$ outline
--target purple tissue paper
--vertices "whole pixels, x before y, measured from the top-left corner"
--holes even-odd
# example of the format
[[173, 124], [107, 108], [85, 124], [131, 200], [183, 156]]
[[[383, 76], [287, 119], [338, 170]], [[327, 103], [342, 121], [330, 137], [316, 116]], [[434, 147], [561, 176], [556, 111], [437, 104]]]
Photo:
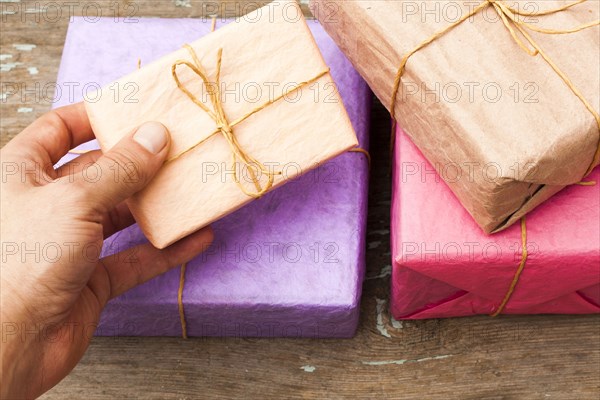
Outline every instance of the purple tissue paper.
[[[365, 267], [365, 244], [369, 167], [365, 154], [349, 151], [213, 224], [215, 242], [187, 266], [183, 297], [188, 336], [287, 337], [351, 337], [357, 329], [361, 291]], [[211, 21], [198, 19], [155, 19], [117, 20], [110, 18], [89, 20], [76, 16], [70, 23], [57, 82], [55, 107], [73, 103], [137, 68], [138, 59], [146, 64], [210, 32]], [[182, 336], [178, 304], [180, 268], [175, 269], [108, 302], [96, 334], [103, 336]], [[363, 149], [368, 147], [370, 91], [350, 63], [316, 21], [307, 21], [331, 71]], [[103, 255], [112, 254], [147, 241], [135, 225], [104, 241]], [[134, 96], [135, 88], [106, 88], [102, 95]], [[96, 141], [81, 145], [77, 150], [98, 149]], [[67, 155], [61, 164], [77, 156]], [[227, 22], [218, 20], [217, 29]]]

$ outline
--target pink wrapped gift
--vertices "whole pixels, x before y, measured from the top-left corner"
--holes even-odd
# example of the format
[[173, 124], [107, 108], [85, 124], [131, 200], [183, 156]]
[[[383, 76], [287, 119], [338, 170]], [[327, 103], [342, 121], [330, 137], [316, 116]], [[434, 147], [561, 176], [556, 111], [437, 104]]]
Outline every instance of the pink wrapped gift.
[[[518, 224], [491, 236], [484, 234], [443, 180], [470, 179], [451, 165], [439, 165], [434, 169], [401, 129], [396, 132], [392, 213], [392, 245], [393, 263], [391, 305], [393, 316], [398, 319], [420, 319], [497, 313], [514, 279], [517, 283], [501, 311], [506, 314], [583, 314], [600, 312], [600, 186], [569, 186], [527, 216], [525, 230], [527, 255], [521, 275], [515, 280], [515, 275], [523, 259], [522, 230]], [[587, 180], [600, 182], [600, 169], [596, 168]]]

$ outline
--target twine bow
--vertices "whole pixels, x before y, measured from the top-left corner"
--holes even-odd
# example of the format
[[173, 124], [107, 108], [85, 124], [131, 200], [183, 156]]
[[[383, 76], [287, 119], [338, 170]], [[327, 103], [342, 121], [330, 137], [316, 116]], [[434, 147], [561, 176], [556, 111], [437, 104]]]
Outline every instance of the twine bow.
[[[285, 91], [280, 95], [255, 108], [243, 116], [233, 121], [229, 122], [224, 110], [221, 93], [221, 83], [220, 79], [222, 60], [222, 49], [218, 49], [215, 83], [209, 81], [195, 51], [191, 46], [186, 44], [184, 47], [188, 50], [193, 62], [185, 60], [178, 60], [172, 66], [172, 75], [179, 89], [183, 92], [215, 122], [217, 127], [209, 136], [166, 161], [171, 162], [196, 148], [210, 138], [220, 133], [226, 140], [231, 150], [234, 165], [233, 174], [234, 180], [241, 190], [247, 195], [254, 198], [260, 198], [272, 188], [276, 176], [282, 172], [274, 172], [243, 150], [234, 133], [233, 128], [260, 111], [284, 98], [291, 93], [314, 82], [329, 73], [328, 68], [311, 79], [296, 85]], [[212, 107], [212, 111], [182, 84], [177, 73], [177, 68], [182, 65], [187, 67], [201, 79], [208, 93]], [[247, 190], [239, 179], [235, 165], [239, 160], [247, 169], [256, 191]], [[261, 184], [260, 179], [263, 174], [268, 178], [265, 186]], [[254, 167], [260, 175], [255, 174]]]
[[[482, 0], [482, 2], [471, 11], [452, 24], [437, 32], [422, 42], [402, 58], [394, 83], [390, 109], [392, 120], [391, 148], [393, 152], [397, 120], [396, 122], [395, 108], [403, 74], [404, 74], [408, 60], [416, 53], [478, 13], [489, 7], [493, 7], [516, 44], [524, 51], [531, 56], [540, 55], [544, 60], [563, 81], [593, 116], [600, 132], [600, 115], [561, 69], [553, 61], [530, 35], [527, 31], [532, 31], [545, 34], [568, 34], [578, 32], [588, 28], [600, 25], [600, 20], [594, 21], [571, 28], [565, 29], [555, 29], [541, 28], [527, 23], [523, 19], [527, 17], [538, 17], [550, 15], [565, 11], [575, 6], [583, 3], [588, 0], [577, 0], [562, 6], [546, 10], [530, 12], [524, 12], [510, 6], [503, 0]], [[490, 316], [497, 316], [502, 312], [514, 292], [520, 276], [524, 269], [528, 255], [527, 250], [527, 233], [525, 216], [521, 220], [521, 240], [522, 244], [521, 261], [507, 292], [497, 309]], [[600, 162], [600, 139], [591, 163], [583, 176], [584, 180]], [[597, 184], [596, 182], [578, 182], [577, 185], [589, 186]]]

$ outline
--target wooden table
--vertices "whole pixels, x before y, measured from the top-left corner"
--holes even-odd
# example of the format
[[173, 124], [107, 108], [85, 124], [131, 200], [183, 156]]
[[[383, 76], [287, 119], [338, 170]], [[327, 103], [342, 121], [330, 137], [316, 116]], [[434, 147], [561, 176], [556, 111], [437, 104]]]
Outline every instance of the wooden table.
[[[537, 399], [598, 399], [600, 395], [600, 316], [547, 316], [481, 317], [397, 323], [391, 320], [387, 308], [389, 276], [365, 280], [363, 291], [360, 327], [355, 338], [350, 340], [203, 338], [184, 340], [176, 338], [96, 338], [78, 367], [59, 385], [46, 395], [47, 399], [70, 398], [142, 398], [175, 399], [225, 397], [248, 398], [336, 398], [353, 397], [384, 398]], [[267, 2], [174, 0], [90, 1], [1, 0], [2, 13], [0, 54], [2, 58], [0, 113], [1, 117], [1, 145], [5, 144], [28, 124], [49, 109], [70, 12], [76, 15], [97, 15], [97, 10], [112, 16], [198, 17], [217, 11], [230, 16], [234, 11]], [[380, 104], [375, 104], [373, 115], [372, 149], [373, 159], [368, 229], [367, 277], [380, 276], [390, 263], [389, 242], [390, 180], [388, 176], [388, 115]], [[52, 8], [58, 6], [63, 10], [60, 17]]]

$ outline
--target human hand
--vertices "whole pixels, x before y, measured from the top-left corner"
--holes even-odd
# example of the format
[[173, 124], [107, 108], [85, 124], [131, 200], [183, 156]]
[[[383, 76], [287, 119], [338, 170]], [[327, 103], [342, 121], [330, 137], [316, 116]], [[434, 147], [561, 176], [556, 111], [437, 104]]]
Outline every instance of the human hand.
[[108, 301], [130, 289], [191, 259], [205, 248], [213, 240], [210, 228], [199, 231], [163, 250], [145, 244], [99, 260], [103, 239], [135, 222], [124, 201], [146, 186], [165, 161], [170, 143], [169, 133], [160, 123], [147, 123], [125, 138], [104, 155], [99, 151], [90, 152], [56, 170], [52, 167], [71, 149], [94, 138], [84, 105], [80, 103], [50, 112], [34, 122], [0, 151], [2, 166], [0, 239], [2, 243], [2, 256], [0, 296], [2, 328], [0, 390], [1, 398], [29, 398], [39, 396], [56, 384], [72, 370], [86, 351], [102, 310]]

